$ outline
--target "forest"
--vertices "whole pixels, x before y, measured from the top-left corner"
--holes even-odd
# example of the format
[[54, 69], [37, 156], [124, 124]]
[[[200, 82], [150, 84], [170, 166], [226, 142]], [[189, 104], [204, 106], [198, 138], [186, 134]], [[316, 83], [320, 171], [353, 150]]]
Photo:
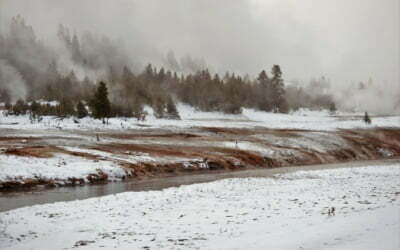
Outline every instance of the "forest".
[[[31, 114], [33, 118], [47, 115], [84, 117], [90, 115], [96, 118], [115, 117], [143, 117], [143, 109], [145, 105], [152, 107], [157, 118], [179, 119], [176, 103], [181, 102], [192, 106], [201, 111], [216, 111], [232, 114], [240, 114], [243, 108], [250, 108], [264, 111], [285, 113], [301, 108], [337, 110], [332, 96], [324, 92], [324, 87], [330, 84], [325, 78], [311, 81], [307, 86], [285, 84], [283, 70], [278, 64], [269, 69], [260, 70], [258, 76], [241, 75], [230, 72], [221, 75], [208, 69], [205, 63], [200, 60], [188, 58], [179, 62], [172, 52], [167, 53], [165, 65], [157, 66], [150, 64], [142, 68], [132, 67], [130, 60], [109, 38], [89, 33], [79, 36], [64, 25], [59, 25], [57, 36], [63, 48], [57, 50], [47, 45], [43, 41], [37, 38], [32, 27], [28, 25], [22, 17], [18, 16], [11, 20], [8, 32], [0, 32], [0, 102], [4, 103], [10, 115]], [[57, 105], [49, 105], [52, 101]]]

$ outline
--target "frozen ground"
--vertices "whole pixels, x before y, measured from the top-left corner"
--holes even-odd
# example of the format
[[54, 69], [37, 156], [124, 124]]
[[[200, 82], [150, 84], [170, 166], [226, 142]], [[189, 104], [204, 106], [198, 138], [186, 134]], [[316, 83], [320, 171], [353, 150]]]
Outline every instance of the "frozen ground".
[[[155, 119], [150, 108], [146, 108], [149, 115], [146, 121], [140, 123], [134, 119], [111, 118], [109, 126], [102, 124], [100, 120], [85, 118], [80, 120], [45, 117], [38, 123], [31, 123], [28, 116], [6, 116], [0, 111], [0, 188], [13, 188], [17, 186], [32, 186], [40, 184], [80, 184], [93, 181], [118, 180], [125, 177], [158, 176], [164, 174], [177, 175], [184, 174], [189, 171], [215, 169], [224, 170], [338, 162], [352, 160], [378, 159], [400, 155], [400, 117], [373, 117], [373, 125], [365, 125], [360, 114], [339, 114], [333, 117], [326, 111], [315, 111], [301, 110], [291, 114], [277, 114], [245, 109], [241, 115], [228, 115], [216, 112], [199, 112], [188, 106], [180, 104], [178, 107], [182, 120], [171, 120]], [[341, 128], [369, 128], [365, 129], [340, 130]], [[99, 179], [92, 178], [98, 174]], [[386, 129], [392, 126], [396, 129]]]
[[88, 181], [88, 176], [106, 174], [110, 180], [114, 180], [123, 178], [127, 175], [126, 171], [113, 162], [110, 161], [92, 160], [59, 153], [50, 158], [23, 157], [19, 156], [0, 154], [0, 186], [2, 182], [23, 182], [29, 180], [33, 180], [50, 181], [61, 185], [73, 179], [81, 179], [84, 181]]
[[[7, 249], [120, 249], [294, 249], [336, 249], [363, 250], [374, 249], [397, 250], [400, 246], [400, 164], [395, 165], [313, 171], [303, 171], [286, 174], [276, 175], [272, 178], [229, 179], [205, 184], [198, 184], [148, 192], [128, 192], [94, 199], [34, 206], [0, 213], [0, 249]], [[336, 207], [336, 216], [330, 216], [326, 214], [329, 207]]]
[[289, 114], [279, 114], [263, 112], [250, 109], [244, 109], [242, 114], [238, 115], [229, 115], [216, 112], [200, 112], [187, 105], [179, 104], [178, 109], [182, 120], [155, 119], [151, 108], [147, 107], [148, 115], [146, 121], [140, 122], [133, 118], [128, 119], [122, 118], [111, 118], [108, 125], [103, 125], [101, 121], [90, 118], [85, 118], [78, 121], [71, 118], [61, 120], [61, 119], [53, 117], [44, 117], [40, 123], [31, 123], [28, 115], [24, 116], [11, 116], [5, 117], [0, 111], [0, 128], [25, 129], [46, 129], [50, 128], [65, 129], [92, 130], [94, 129], [105, 130], [135, 129], [175, 127], [179, 128], [202, 127], [223, 127], [240, 128], [263, 127], [275, 129], [292, 129], [315, 130], [330, 131], [338, 129], [364, 128], [385, 127], [400, 127], [400, 116], [372, 117], [372, 125], [366, 125], [362, 120], [362, 114], [344, 114], [339, 113], [334, 116], [330, 115], [328, 111], [314, 111], [302, 110]]

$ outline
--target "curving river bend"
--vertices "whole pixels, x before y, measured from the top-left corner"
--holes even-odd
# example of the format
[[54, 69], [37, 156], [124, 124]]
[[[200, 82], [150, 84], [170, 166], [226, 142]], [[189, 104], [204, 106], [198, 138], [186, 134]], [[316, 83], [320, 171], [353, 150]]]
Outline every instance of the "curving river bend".
[[91, 198], [130, 191], [139, 191], [160, 190], [166, 188], [199, 183], [209, 182], [222, 179], [229, 178], [267, 177], [271, 177], [275, 174], [279, 174], [303, 170], [313, 170], [339, 168], [345, 168], [380, 165], [386, 165], [400, 163], [400, 158], [395, 159], [360, 161], [343, 163], [316, 165], [286, 167], [267, 169], [256, 169], [240, 171], [226, 172], [213, 172], [205, 174], [200, 174], [163, 178], [155, 178], [144, 180], [131, 180], [120, 182], [116, 182], [104, 184], [79, 186], [73, 187], [62, 187], [47, 189], [26, 191], [4, 192], [0, 193], [0, 212], [10, 210], [27, 206], [31, 206], [40, 204]]

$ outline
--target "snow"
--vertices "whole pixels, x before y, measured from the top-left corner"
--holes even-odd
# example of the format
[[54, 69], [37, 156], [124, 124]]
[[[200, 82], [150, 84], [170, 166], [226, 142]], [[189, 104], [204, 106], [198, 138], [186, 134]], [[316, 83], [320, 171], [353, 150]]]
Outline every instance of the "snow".
[[159, 161], [163, 159], [162, 157], [158, 157], [157, 159], [153, 157], [150, 157], [148, 153], [138, 152], [125, 152], [129, 154], [124, 155], [112, 153], [110, 153], [103, 151], [91, 149], [64, 146], [63, 148], [70, 152], [87, 153], [94, 156], [99, 157], [104, 159], [102, 160], [111, 160], [122, 161], [132, 163], [137, 163], [152, 162]]
[[267, 146], [254, 142], [242, 141], [235, 143], [237, 142], [225, 141], [227, 142], [222, 142], [222, 146], [228, 148], [243, 150], [248, 151], [252, 151], [260, 153], [265, 156], [272, 156], [277, 152], [269, 147], [265, 147]]
[[249, 109], [244, 109], [243, 115], [254, 121], [258, 121], [262, 126], [275, 129], [292, 129], [309, 130], [330, 131], [340, 129], [365, 128], [388, 127], [400, 127], [400, 116], [376, 117], [372, 117], [372, 125], [368, 125], [363, 122], [361, 118], [355, 118], [347, 116], [338, 117], [329, 115], [329, 112], [319, 111], [311, 111], [299, 113], [285, 114], [280, 114], [270, 113]]
[[[400, 232], [400, 164], [391, 165], [310, 171], [303, 171], [277, 175], [272, 178], [257, 178], [229, 179], [203, 184], [198, 184], [147, 192], [130, 192], [78, 201], [56, 203], [23, 208], [0, 213], [0, 220], [3, 226], [3, 232], [0, 236], [0, 248], [5, 250], [30, 249], [73, 249], [75, 245], [88, 244], [84, 246], [75, 246], [80, 249], [281, 249], [340, 249], [363, 250], [374, 249], [397, 250], [400, 246], [400, 240], [398, 236]], [[326, 212], [331, 206], [336, 208], [336, 216], [328, 216]]]
[[86, 177], [92, 174], [104, 173], [108, 175], [109, 180], [121, 179], [127, 175], [127, 173], [115, 163], [108, 161], [96, 161], [59, 153], [50, 158], [23, 157], [19, 156], [0, 154], [0, 183], [3, 182], [13, 181], [22, 182], [27, 179], [51, 180], [59, 184], [63, 184], [68, 181], [69, 178], [79, 178], [87, 181]]
[[[70, 178], [84, 179], [87, 175], [102, 172], [108, 174], [110, 180], [119, 179], [128, 174], [117, 163], [180, 163], [187, 168], [195, 167], [208, 168], [207, 164], [202, 163], [203, 159], [195, 159], [176, 156], [162, 156], [139, 152], [106, 152], [89, 148], [95, 144], [127, 143], [150, 146], [155, 144], [160, 145], [207, 148], [216, 147], [252, 151], [263, 156], [278, 159], [290, 157], [301, 156], [300, 151], [327, 153], [347, 149], [351, 149], [351, 145], [337, 133], [333, 133], [329, 131], [343, 128], [385, 126], [400, 127], [400, 117], [387, 117], [373, 118], [374, 126], [365, 125], [361, 120], [355, 120], [350, 116], [339, 118], [330, 116], [328, 111], [316, 111], [302, 110], [289, 114], [277, 114], [245, 109], [241, 115], [228, 115], [217, 112], [200, 112], [187, 105], [179, 104], [178, 107], [182, 120], [176, 120], [156, 119], [152, 114], [150, 107], [146, 107], [150, 117], [144, 122], [140, 122], [135, 119], [112, 118], [109, 125], [104, 125], [101, 121], [90, 118], [80, 119], [78, 124], [71, 118], [62, 119], [46, 116], [41, 123], [30, 123], [28, 116], [5, 116], [0, 111], [0, 136], [28, 137], [43, 140], [47, 138], [52, 138], [52, 144], [71, 152], [86, 153], [102, 161], [98, 162], [81, 157], [64, 154], [57, 154], [52, 159], [9, 156], [2, 153], [2, 147], [13, 146], [24, 146], [28, 143], [24, 138], [20, 141], [4, 142], [6, 146], [0, 145], [0, 183], [8, 181], [17, 181], [21, 182], [25, 179], [34, 179], [55, 180], [61, 185]], [[172, 134], [190, 131], [197, 133], [210, 133], [213, 139], [207, 140], [194, 140], [170, 137], [145, 139], [139, 137], [115, 138], [109, 135], [115, 133], [122, 135], [128, 129], [136, 130], [135, 134], [140, 134], [140, 129], [147, 128], [160, 129], [161, 133], [167, 132]], [[285, 137], [280, 134], [269, 133], [250, 135], [248, 137], [240, 136], [229, 138], [208, 132], [197, 127], [228, 127], [247, 128], [256, 130], [263, 127], [268, 128], [275, 128], [304, 129], [309, 131], [291, 131]], [[383, 148], [376, 150], [386, 157], [394, 156], [392, 151]], [[101, 140], [96, 141], [95, 133], [100, 134]]]
[[358, 114], [346, 114], [335, 116], [331, 116], [329, 112], [325, 110], [319, 111], [301, 110], [288, 114], [280, 114], [264, 112], [251, 109], [243, 109], [243, 113], [239, 115], [231, 115], [218, 112], [201, 112], [188, 105], [178, 104], [177, 107], [182, 120], [156, 119], [150, 107], [144, 109], [150, 114], [146, 117], [146, 121], [138, 121], [134, 118], [111, 118], [108, 125], [102, 124], [102, 121], [93, 119], [88, 117], [79, 120], [71, 118], [60, 119], [55, 117], [47, 116], [39, 123], [31, 123], [28, 115], [22, 116], [6, 116], [0, 111], [0, 128], [29, 129], [67, 129], [90, 130], [114, 130], [151, 128], [172, 127], [182, 128], [199, 127], [224, 127], [241, 128], [264, 127], [274, 129], [292, 129], [315, 130], [330, 131], [340, 129], [363, 128], [388, 127], [400, 127], [400, 116], [372, 117], [372, 125], [368, 125], [364, 123]]
[[[57, 101], [51, 101], [39, 100], [35, 102], [39, 103], [37, 104], [44, 105], [49, 105], [54, 107], [55, 106], [59, 105], [59, 102]], [[27, 102], [28, 105], [30, 105], [33, 103], [31, 102]]]

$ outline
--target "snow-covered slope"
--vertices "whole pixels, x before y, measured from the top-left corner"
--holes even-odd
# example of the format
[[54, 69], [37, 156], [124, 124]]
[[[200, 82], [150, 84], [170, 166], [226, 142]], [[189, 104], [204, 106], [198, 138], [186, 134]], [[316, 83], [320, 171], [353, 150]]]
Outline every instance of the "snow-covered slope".
[[[400, 248], [400, 165], [396, 165], [314, 171], [277, 175], [273, 178], [228, 179], [216, 182], [171, 188], [162, 191], [140, 192], [131, 192], [80, 201], [66, 202], [28, 207], [0, 213], [0, 248], [5, 250], [40, 249], [114, 249], [255, 249], [326, 249], [373, 250], [377, 249], [396, 250]], [[335, 207], [335, 216], [329, 216], [327, 212], [330, 207]]]
[[124, 178], [127, 174], [127, 172], [115, 163], [111, 161], [92, 160], [65, 154], [56, 154], [50, 158], [25, 157], [10, 155], [0, 154], [0, 187], [2, 183], [11, 182], [20, 182], [24, 183], [28, 180], [33, 181], [40, 181], [63, 185], [76, 179], [80, 179], [85, 182], [89, 181], [88, 177], [92, 175], [107, 175], [108, 180], [112, 180]]

